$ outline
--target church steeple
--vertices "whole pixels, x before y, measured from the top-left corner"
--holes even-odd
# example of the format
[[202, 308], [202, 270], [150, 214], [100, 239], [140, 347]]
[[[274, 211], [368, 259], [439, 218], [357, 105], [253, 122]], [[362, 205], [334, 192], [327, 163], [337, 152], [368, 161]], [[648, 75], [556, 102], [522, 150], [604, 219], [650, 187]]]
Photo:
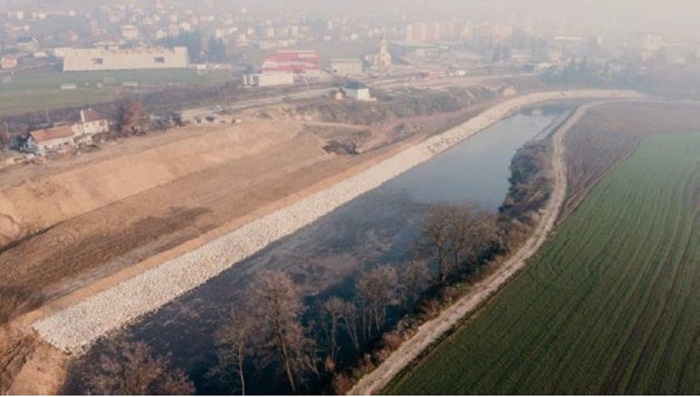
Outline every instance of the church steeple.
[[380, 68], [384, 68], [392, 65], [392, 57], [388, 50], [388, 42], [386, 32], [384, 32], [382, 38], [380, 42], [379, 51], [375, 58], [374, 66]]

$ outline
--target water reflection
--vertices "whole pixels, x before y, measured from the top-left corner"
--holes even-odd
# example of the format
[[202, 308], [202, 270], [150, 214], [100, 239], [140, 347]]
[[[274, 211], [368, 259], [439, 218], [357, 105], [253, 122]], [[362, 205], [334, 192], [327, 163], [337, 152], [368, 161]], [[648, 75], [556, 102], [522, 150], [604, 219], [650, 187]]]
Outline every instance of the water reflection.
[[[496, 210], [508, 191], [509, 164], [516, 150], [536, 135], [545, 133], [559, 123], [568, 113], [568, 109], [554, 114], [536, 115], [520, 114], [500, 122], [487, 130], [349, 203], [307, 227], [277, 242], [155, 313], [145, 317], [118, 337], [147, 341], [158, 354], [170, 354], [175, 365], [185, 368], [195, 382], [200, 393], [227, 394], [227, 386], [210, 381], [204, 374], [214, 364], [213, 334], [227, 316], [234, 303], [259, 271], [266, 270], [284, 270], [292, 276], [311, 305], [315, 299], [334, 294], [347, 297], [352, 294], [354, 281], [362, 272], [384, 263], [400, 263], [412, 255], [409, 248], [414, 239], [421, 215], [433, 204], [445, 201], [476, 200]], [[248, 391], [254, 393], [284, 393], [284, 384], [271, 382], [266, 376], [249, 379]], [[103, 341], [94, 347], [92, 353], [100, 352]], [[72, 387], [76, 393], [80, 388], [79, 382]]]

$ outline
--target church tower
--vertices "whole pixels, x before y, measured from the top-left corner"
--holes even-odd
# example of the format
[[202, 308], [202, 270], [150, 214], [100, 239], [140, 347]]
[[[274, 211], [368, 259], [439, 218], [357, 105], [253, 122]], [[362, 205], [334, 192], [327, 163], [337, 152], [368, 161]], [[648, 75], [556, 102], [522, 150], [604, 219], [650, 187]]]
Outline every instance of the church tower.
[[380, 68], [384, 68], [388, 67], [392, 65], [392, 59], [391, 55], [388, 50], [388, 42], [386, 36], [385, 32], [380, 43], [379, 53], [376, 56], [374, 62], [374, 66]]

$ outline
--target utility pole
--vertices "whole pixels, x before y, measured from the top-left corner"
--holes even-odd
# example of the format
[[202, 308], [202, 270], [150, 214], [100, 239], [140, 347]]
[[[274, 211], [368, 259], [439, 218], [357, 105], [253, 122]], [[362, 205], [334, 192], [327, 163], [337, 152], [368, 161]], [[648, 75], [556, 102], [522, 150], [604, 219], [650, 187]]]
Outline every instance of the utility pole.
[[11, 142], [10, 141], [9, 127], [7, 122], [4, 122], [5, 127], [5, 131], [6, 141], [7, 145], [9, 146]]

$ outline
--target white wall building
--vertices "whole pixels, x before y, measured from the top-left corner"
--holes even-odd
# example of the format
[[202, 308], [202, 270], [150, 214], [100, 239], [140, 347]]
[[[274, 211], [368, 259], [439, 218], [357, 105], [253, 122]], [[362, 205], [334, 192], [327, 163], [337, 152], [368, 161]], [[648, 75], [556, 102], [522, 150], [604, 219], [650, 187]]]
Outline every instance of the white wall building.
[[345, 86], [344, 89], [347, 98], [353, 99], [361, 101], [371, 101], [376, 99], [371, 97], [370, 88], [360, 83], [354, 82], [356, 83], [351, 83]]
[[280, 72], [278, 73], [247, 74], [243, 76], [243, 83], [248, 86], [267, 87], [291, 85], [295, 82], [293, 73]]
[[361, 59], [331, 59], [331, 72], [336, 75], [341, 76], [356, 76], [364, 74], [364, 65]]
[[172, 49], [158, 48], [124, 49], [117, 49], [111, 50], [94, 48], [90, 49], [65, 49], [63, 72], [81, 71], [101, 71], [157, 69], [168, 69], [187, 68], [189, 63], [187, 47], [176, 47]]
[[49, 151], [59, 150], [63, 148], [74, 147], [74, 132], [70, 126], [60, 126], [43, 130], [33, 131], [29, 133], [29, 137], [27, 141], [27, 147], [29, 151], [41, 155], [45, 154]]
[[110, 131], [109, 130], [109, 124], [108, 119], [91, 109], [80, 110], [80, 121], [72, 126], [72, 128], [76, 135], [93, 135]]

